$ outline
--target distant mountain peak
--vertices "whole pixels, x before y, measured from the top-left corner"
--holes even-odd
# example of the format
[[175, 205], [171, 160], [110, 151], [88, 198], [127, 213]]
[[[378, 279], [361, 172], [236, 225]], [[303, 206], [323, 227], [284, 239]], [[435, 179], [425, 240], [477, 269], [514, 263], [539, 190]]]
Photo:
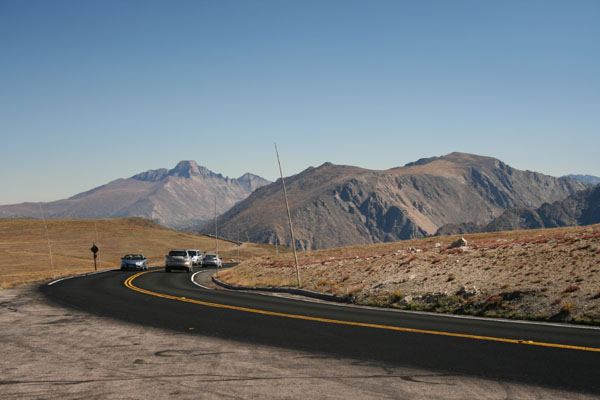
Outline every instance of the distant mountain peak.
[[490, 157], [477, 155], [468, 153], [458, 152], [454, 152], [444, 155], [418, 159], [417, 161], [405, 164], [405, 167], [420, 166], [432, 163], [438, 161], [447, 161], [459, 164], [479, 163], [486, 162], [491, 162], [498, 165], [500, 161], [494, 158]]
[[185, 177], [189, 178], [192, 175], [196, 175], [200, 174], [199, 166], [195, 161], [191, 160], [180, 161], [172, 170], [170, 170], [168, 174], [171, 176], [176, 175], [176, 176]]
[[330, 162], [326, 162], [324, 163], [317, 168], [325, 168], [333, 166], [334, 166], [336, 165]]
[[[187, 228], [198, 225], [214, 217], [214, 199], [218, 196], [218, 213], [224, 212], [236, 203], [244, 199], [260, 186], [266, 185], [270, 182], [252, 174], [246, 174], [246, 180], [231, 179], [199, 166], [195, 161], [185, 160], [180, 162], [172, 169], [148, 170], [126, 179], [117, 179], [106, 184], [75, 195], [65, 200], [59, 200], [44, 204], [45, 218], [103, 218], [137, 216], [150, 219], [170, 227]], [[0, 217], [39, 217], [40, 213], [37, 203], [0, 206]]]
[[252, 192], [259, 187], [264, 186], [272, 182], [263, 178], [257, 175], [250, 173], [246, 173], [238, 178], [237, 177], [237, 181], [246, 186], [248, 190]]

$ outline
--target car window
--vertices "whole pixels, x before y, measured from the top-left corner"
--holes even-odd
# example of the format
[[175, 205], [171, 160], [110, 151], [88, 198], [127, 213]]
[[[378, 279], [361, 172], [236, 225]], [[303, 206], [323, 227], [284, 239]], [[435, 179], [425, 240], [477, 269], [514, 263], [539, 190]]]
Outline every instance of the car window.
[[185, 257], [188, 256], [187, 252], [185, 251], [170, 251], [169, 254], [169, 256], [181, 256]]

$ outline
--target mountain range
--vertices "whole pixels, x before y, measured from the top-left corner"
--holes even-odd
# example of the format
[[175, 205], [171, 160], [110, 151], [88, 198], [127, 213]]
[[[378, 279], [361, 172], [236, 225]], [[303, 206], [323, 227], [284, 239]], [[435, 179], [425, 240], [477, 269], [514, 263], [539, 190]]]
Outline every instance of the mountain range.
[[598, 177], [590, 175], [578, 175], [573, 174], [569, 175], [566, 176], [573, 178], [574, 178], [583, 182], [586, 183], [594, 185], [600, 183], [600, 177]]
[[545, 228], [585, 225], [600, 223], [600, 184], [577, 192], [563, 200], [550, 203], [544, 203], [539, 208], [517, 207], [509, 209], [486, 225], [478, 225], [474, 223], [467, 223], [448, 225], [441, 227], [436, 234], [441, 235], [474, 233]]
[[[215, 217], [215, 205], [217, 214], [223, 213], [258, 188], [271, 182], [256, 175], [247, 173], [236, 179], [225, 177], [200, 166], [194, 161], [181, 161], [172, 169], [149, 170], [126, 179], [119, 179], [66, 199], [41, 204], [46, 218], [100, 218], [137, 216], [152, 220], [168, 227], [183, 229], [205, 223]], [[23, 203], [19, 204], [0, 206], [0, 218], [19, 217], [41, 218], [40, 203]]]
[[[441, 226], [471, 221], [475, 226], [487, 224], [507, 210], [514, 207], [538, 208], [544, 203], [559, 201], [589, 186], [585, 183], [570, 177], [557, 178], [534, 172], [517, 170], [494, 158], [462, 153], [452, 153], [441, 157], [424, 158], [401, 167], [380, 171], [327, 163], [316, 168], [312, 167], [285, 179], [294, 227], [297, 248], [307, 250], [392, 241], [429, 236], [436, 233]], [[279, 181], [258, 189], [219, 218], [219, 233], [235, 239], [241, 230], [253, 242], [290, 244], [289, 232], [281, 182]]]

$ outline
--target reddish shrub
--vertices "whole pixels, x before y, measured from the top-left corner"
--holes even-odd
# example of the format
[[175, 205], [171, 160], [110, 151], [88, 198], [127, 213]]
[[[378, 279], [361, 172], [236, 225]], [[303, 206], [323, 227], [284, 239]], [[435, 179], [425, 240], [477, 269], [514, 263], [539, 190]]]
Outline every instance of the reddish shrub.
[[561, 303], [562, 299], [561, 298], [557, 298], [551, 302], [551, 305], [556, 305]]
[[567, 293], [574, 292], [580, 289], [581, 288], [577, 285], [569, 285], [563, 292], [563, 293]]

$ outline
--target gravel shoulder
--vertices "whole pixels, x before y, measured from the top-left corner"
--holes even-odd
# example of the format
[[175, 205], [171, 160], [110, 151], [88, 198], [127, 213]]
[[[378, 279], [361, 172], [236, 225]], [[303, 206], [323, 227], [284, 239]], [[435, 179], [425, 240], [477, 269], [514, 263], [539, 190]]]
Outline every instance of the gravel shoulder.
[[126, 399], [167, 398], [264, 398], [269, 399], [294, 398], [348, 398], [463, 399], [467, 398], [488, 399], [518, 398], [523, 399], [590, 399], [598, 397], [505, 382], [500, 382], [412, 368], [387, 365], [240, 343], [196, 335], [192, 332], [185, 334], [130, 324], [92, 315], [50, 303], [32, 284], [15, 288], [0, 290], [0, 371], [0, 398], [5, 399], [44, 399], [113, 398]]

